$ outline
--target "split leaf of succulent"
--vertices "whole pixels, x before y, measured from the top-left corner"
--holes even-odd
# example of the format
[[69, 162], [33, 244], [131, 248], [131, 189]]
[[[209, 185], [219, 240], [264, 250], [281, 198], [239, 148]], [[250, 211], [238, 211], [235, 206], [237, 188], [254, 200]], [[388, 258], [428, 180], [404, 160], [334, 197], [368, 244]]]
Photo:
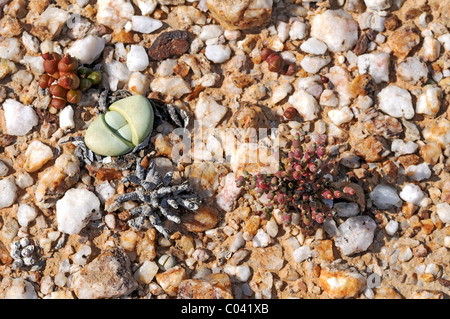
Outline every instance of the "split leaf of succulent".
[[80, 81], [80, 80], [76, 74], [72, 73], [64, 73], [59, 80], [59, 84], [63, 87], [69, 90], [72, 89], [76, 89], [79, 87]]
[[66, 97], [68, 102], [72, 104], [76, 104], [80, 102], [82, 97], [82, 95], [81, 90], [77, 89], [72, 89], [68, 91]]
[[294, 118], [297, 114], [297, 110], [293, 107], [289, 107], [284, 111], [283, 115], [286, 119], [290, 120]]
[[80, 83], [79, 88], [81, 91], [85, 91], [89, 89], [92, 85], [92, 81], [88, 79], [84, 78], [80, 78]]
[[291, 223], [293, 213], [299, 213], [302, 217], [298, 223], [303, 232], [309, 235], [313, 234], [319, 225], [323, 223], [325, 217], [332, 217], [330, 206], [323, 201], [341, 197], [342, 193], [351, 195], [355, 194], [354, 189], [348, 186], [344, 187], [342, 191], [336, 188], [327, 175], [332, 168], [332, 164], [324, 162], [326, 154], [325, 146], [317, 143], [312, 143], [303, 150], [300, 141], [300, 137], [297, 133], [294, 139], [286, 162], [280, 162], [280, 169], [274, 174], [262, 174], [252, 175], [245, 171], [237, 180], [237, 186], [250, 191], [256, 191], [256, 197], [267, 196], [268, 204], [260, 213], [262, 218], [269, 218], [274, 209], [279, 209], [282, 213], [282, 219], [285, 224]]
[[53, 99], [51, 101], [50, 105], [57, 109], [62, 109], [67, 103], [66, 99], [61, 97], [53, 97]]
[[101, 77], [102, 79], [101, 73], [98, 71], [93, 71], [93, 72], [89, 74], [87, 78], [90, 80], [91, 80], [92, 84], [95, 85], [99, 84], [101, 81]]
[[58, 54], [54, 52], [52, 53], [46, 53], [42, 55], [43, 60], [44, 58], [43, 66], [46, 73], [51, 74], [58, 72], [58, 65], [60, 58], [59, 54]]
[[48, 88], [49, 84], [50, 76], [47, 74], [45, 74], [41, 76], [39, 80], [39, 86], [43, 89], [44, 89]]
[[61, 72], [72, 72], [76, 71], [78, 67], [78, 63], [76, 59], [67, 54], [63, 56], [63, 57], [58, 63], [58, 70]]
[[50, 92], [54, 97], [58, 97], [62, 98], [66, 97], [67, 91], [67, 89], [62, 87], [61, 85], [55, 83], [50, 86]]

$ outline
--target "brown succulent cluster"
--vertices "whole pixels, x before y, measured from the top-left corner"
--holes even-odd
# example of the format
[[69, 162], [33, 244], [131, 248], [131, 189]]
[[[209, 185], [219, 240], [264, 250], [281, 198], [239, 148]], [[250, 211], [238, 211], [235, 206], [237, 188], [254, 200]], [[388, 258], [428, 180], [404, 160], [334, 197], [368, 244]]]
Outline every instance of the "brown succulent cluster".
[[61, 109], [69, 103], [71, 104], [75, 104], [79, 103], [82, 97], [82, 92], [88, 89], [93, 85], [100, 83], [101, 79], [101, 73], [97, 71], [93, 71], [85, 67], [79, 68], [78, 60], [66, 53], [62, 58], [58, 53], [54, 52], [52, 53], [46, 53], [42, 55], [44, 62], [44, 69], [46, 73], [41, 76], [39, 80], [39, 85], [43, 90], [48, 88], [52, 96], [50, 106], [56, 109]]
[[272, 50], [268, 48], [263, 48], [261, 52], [261, 60], [267, 62], [269, 71], [274, 72], [275, 72], [289, 76], [290, 76], [294, 75], [296, 70], [295, 65], [295, 64], [286, 62], [279, 53], [275, 52]]

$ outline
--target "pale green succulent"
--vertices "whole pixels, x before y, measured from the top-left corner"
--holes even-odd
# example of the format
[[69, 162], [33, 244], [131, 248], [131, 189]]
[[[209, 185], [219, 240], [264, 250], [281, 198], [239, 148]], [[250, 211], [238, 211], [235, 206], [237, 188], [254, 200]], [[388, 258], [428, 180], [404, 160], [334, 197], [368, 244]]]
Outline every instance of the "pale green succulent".
[[154, 120], [154, 115], [152, 106], [149, 100], [145, 97], [141, 95], [135, 95], [119, 100], [111, 104], [107, 112], [98, 116], [90, 125], [87, 130], [85, 136], [85, 143], [88, 148], [98, 155], [109, 156], [118, 156], [130, 152], [146, 138], [151, 133]]

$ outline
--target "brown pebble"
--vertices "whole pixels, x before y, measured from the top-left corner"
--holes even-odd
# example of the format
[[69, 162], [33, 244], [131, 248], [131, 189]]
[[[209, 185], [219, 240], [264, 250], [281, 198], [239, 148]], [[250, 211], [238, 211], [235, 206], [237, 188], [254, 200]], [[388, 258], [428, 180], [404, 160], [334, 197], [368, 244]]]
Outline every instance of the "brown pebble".
[[384, 23], [385, 28], [390, 31], [392, 31], [398, 28], [401, 22], [397, 16], [396, 15], [392, 15], [388, 17], [387, 17]]
[[149, 57], [154, 60], [159, 61], [169, 58], [178, 57], [185, 53], [189, 48], [188, 32], [180, 30], [176, 30], [174, 31], [165, 32], [158, 36], [149, 49], [148, 48]]

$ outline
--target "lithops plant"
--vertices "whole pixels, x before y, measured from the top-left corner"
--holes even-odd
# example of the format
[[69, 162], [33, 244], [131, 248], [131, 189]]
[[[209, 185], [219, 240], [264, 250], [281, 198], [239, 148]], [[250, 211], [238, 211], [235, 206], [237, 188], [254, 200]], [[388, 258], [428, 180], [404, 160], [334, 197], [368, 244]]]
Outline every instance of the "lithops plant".
[[87, 147], [95, 153], [104, 156], [119, 156], [130, 152], [150, 135], [153, 127], [154, 115], [152, 106], [150, 102], [146, 97], [139, 95], [133, 95], [112, 103], [105, 114], [100, 114], [91, 124], [87, 130], [85, 136], [84, 141]]

